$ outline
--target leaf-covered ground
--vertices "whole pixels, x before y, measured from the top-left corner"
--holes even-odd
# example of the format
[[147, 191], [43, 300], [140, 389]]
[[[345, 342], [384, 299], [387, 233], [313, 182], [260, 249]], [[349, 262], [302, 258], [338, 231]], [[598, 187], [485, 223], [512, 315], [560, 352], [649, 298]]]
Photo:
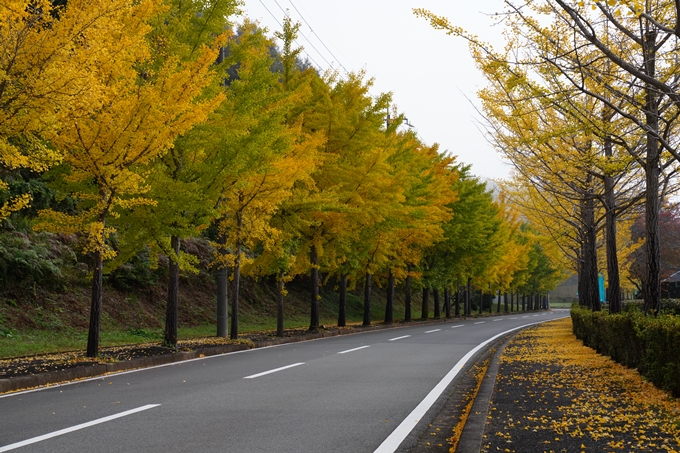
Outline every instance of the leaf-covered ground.
[[[8, 358], [0, 358], [0, 379], [10, 378], [65, 370], [77, 367], [86, 367], [99, 364], [132, 360], [138, 358], [168, 355], [183, 351], [196, 351], [200, 353], [206, 348], [220, 345], [241, 344], [253, 347], [260, 343], [277, 339], [274, 331], [254, 331], [240, 335], [238, 340], [216, 337], [205, 337], [189, 339], [179, 341], [176, 349], [163, 346], [160, 342], [150, 342], [118, 346], [102, 347], [98, 358], [85, 358], [85, 350], [50, 353], [31, 356]], [[284, 337], [304, 337], [309, 333], [307, 328], [291, 328], [284, 330]], [[333, 330], [351, 330], [359, 324], [340, 328], [333, 328]], [[321, 331], [328, 330], [322, 327]]]
[[571, 318], [539, 325], [519, 333], [507, 347], [502, 356], [486, 427], [482, 452], [638, 452], [680, 452], [680, 402], [641, 378], [636, 371], [624, 367], [586, 347], [572, 335]]

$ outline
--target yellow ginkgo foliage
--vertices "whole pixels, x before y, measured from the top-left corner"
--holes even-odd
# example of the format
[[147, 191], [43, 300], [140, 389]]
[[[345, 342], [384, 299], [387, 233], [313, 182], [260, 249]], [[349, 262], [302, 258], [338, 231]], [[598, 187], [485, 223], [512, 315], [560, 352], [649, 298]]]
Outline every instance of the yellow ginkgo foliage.
[[[179, 58], [168, 57], [158, 69], [142, 69], [154, 67], [149, 62], [152, 55], [146, 38], [151, 29], [147, 22], [163, 9], [157, 0], [147, 0], [139, 2], [128, 1], [117, 10], [117, 14], [109, 18], [103, 31], [109, 36], [90, 60], [91, 81], [101, 96], [101, 103], [87, 115], [69, 115], [63, 120], [61, 130], [51, 136], [52, 143], [62, 152], [68, 169], [63, 179], [74, 187], [71, 195], [80, 202], [78, 215], [69, 216], [50, 210], [41, 211], [36, 229], [63, 232], [78, 232], [85, 236], [85, 249], [93, 254], [94, 271], [91, 320], [87, 354], [92, 357], [97, 355], [103, 260], [115, 255], [105, 240], [114, 231], [106, 226], [108, 216], [117, 216], [120, 210], [155, 202], [144, 195], [149, 189], [139, 168], [171, 147], [175, 138], [205, 118], [222, 100], [221, 95], [201, 101], [196, 100], [212, 80], [211, 66], [216, 58], [216, 51], [204, 47], [195, 60], [181, 62]], [[84, 32], [82, 39], [89, 40], [89, 33]]]
[[[130, 13], [128, 0], [70, 0], [67, 7], [55, 6], [49, 0], [7, 0], [0, 3], [0, 191], [8, 190], [7, 175], [22, 168], [41, 173], [62, 160], [61, 151], [49, 145], [49, 139], [59, 133], [66, 118], [83, 118], [103, 102], [100, 84], [94, 79], [100, 67], [114, 61], [106, 50], [107, 46], [116, 45], [121, 48], [129, 41], [112, 42], [118, 17], [126, 11]], [[29, 204], [31, 199], [27, 193], [10, 199], [0, 207], [0, 220]], [[146, 3], [138, 7], [148, 9], [152, 6]]]

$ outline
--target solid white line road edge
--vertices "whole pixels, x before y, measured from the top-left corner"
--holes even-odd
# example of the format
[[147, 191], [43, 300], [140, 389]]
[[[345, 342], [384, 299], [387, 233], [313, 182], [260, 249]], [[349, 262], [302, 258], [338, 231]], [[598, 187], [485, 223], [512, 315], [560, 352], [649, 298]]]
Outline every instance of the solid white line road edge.
[[119, 413], [67, 428], [29, 439], [23, 441], [0, 447], [0, 453], [16, 449], [21, 447], [39, 442], [55, 437], [79, 430], [126, 416], [160, 406], [160, 404], [150, 404], [144, 406]]
[[300, 363], [296, 363], [289, 365], [270, 370], [256, 374], [244, 377], [243, 379], [251, 379], [259, 377], [270, 374], [287, 369], [305, 364], [305, 362], [298, 362]]
[[[373, 453], [394, 453], [404, 440], [411, 432], [420, 420], [437, 400], [471, 357], [475, 355], [480, 349], [496, 339], [508, 333], [547, 321], [540, 321], [513, 328], [498, 334], [479, 344], [458, 361], [454, 366], [418, 405], [384, 441]], [[552, 320], [561, 319], [561, 318], [550, 319]]]
[[336, 353], [338, 354], [344, 354], [346, 353], [355, 351], [370, 347], [370, 345], [367, 345], [363, 346], [347, 350]]

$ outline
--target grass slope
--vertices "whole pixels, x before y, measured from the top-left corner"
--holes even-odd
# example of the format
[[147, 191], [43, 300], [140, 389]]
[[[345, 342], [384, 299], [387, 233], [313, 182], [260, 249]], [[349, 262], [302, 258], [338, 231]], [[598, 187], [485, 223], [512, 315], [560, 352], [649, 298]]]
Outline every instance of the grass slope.
[[[62, 293], [37, 288], [33, 291], [0, 295], [0, 357], [11, 357], [84, 348], [86, 344], [90, 299], [89, 286], [83, 284], [73, 286]], [[108, 286], [104, 292], [101, 338], [101, 346], [109, 346], [162, 340], [165, 308], [166, 290], [162, 281], [148, 288], [122, 290]], [[182, 279], [180, 286], [180, 339], [215, 336], [216, 288], [211, 278]], [[243, 286], [241, 303], [239, 309], [239, 333], [274, 330], [276, 325], [275, 283], [266, 279], [255, 281], [246, 279]], [[301, 278], [290, 283], [284, 303], [285, 328], [307, 327], [309, 323], [310, 304], [307, 279]], [[338, 295], [332, 288], [326, 287], [321, 290], [320, 315], [322, 326], [337, 325]], [[347, 292], [347, 323], [360, 323], [363, 318], [363, 297], [354, 292]], [[385, 301], [384, 291], [374, 288], [372, 300], [372, 322], [380, 322], [384, 319]], [[395, 319], [400, 320], [404, 314], [403, 294], [397, 294], [395, 305]], [[414, 317], [420, 313], [420, 300], [416, 295], [413, 304]]]

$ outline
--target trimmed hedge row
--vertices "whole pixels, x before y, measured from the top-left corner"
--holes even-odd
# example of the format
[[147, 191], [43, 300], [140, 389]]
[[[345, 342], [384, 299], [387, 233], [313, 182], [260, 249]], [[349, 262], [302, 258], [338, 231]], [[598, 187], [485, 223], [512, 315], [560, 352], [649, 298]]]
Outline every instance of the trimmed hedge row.
[[624, 365], [637, 370], [658, 387], [672, 392], [674, 396], [680, 397], [680, 317], [672, 315], [646, 316], [639, 310], [632, 309], [620, 314], [609, 314], [605, 311], [595, 312], [574, 305], [571, 311], [574, 335], [586, 345]]

